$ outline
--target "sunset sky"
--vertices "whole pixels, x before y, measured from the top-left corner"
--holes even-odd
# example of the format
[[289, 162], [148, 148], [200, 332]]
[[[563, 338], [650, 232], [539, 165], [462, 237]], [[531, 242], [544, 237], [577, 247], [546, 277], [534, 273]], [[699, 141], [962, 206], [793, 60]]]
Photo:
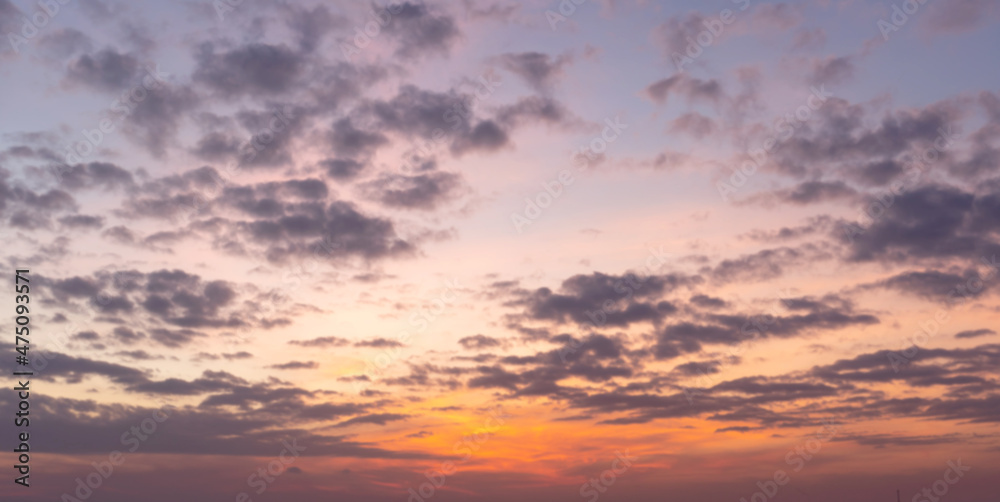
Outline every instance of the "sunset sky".
[[30, 431], [30, 488], [11, 483], [18, 471], [8, 467], [0, 498], [13, 501], [175, 502], [720, 501], [895, 501], [996, 502], [1000, 469], [1000, 261], [1000, 3], [990, 0], [806, 0], [802, 1], [466, 0], [416, 2], [0, 0], [0, 227], [3, 244], [6, 368], [24, 371], [14, 361], [14, 269], [30, 269], [31, 427], [15, 427], [16, 390], [0, 394], [5, 465], [16, 464], [17, 433]]

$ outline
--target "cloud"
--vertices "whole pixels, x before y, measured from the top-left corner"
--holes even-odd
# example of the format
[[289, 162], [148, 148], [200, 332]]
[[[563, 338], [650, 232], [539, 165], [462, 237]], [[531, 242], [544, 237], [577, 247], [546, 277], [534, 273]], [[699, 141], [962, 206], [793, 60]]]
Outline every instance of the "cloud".
[[720, 308], [728, 306], [727, 302], [721, 298], [717, 298], [702, 294], [691, 296], [690, 302], [700, 307], [712, 309]]
[[811, 71], [808, 79], [811, 84], [816, 85], [836, 85], [843, 84], [853, 78], [856, 70], [853, 62], [851, 58], [847, 56], [830, 56], [820, 60], [813, 61]]
[[651, 37], [656, 45], [661, 49], [666, 57], [670, 58], [676, 53], [686, 56], [686, 50], [691, 41], [696, 39], [699, 33], [706, 30], [705, 24], [711, 20], [700, 12], [691, 12], [686, 14], [672, 16], [654, 29]]
[[[197, 210], [206, 216], [187, 227], [190, 233], [212, 239], [216, 248], [239, 254], [259, 253], [273, 263], [282, 263], [297, 257], [318, 257], [329, 260], [357, 257], [367, 260], [411, 256], [416, 250], [416, 244], [399, 237], [394, 222], [385, 218], [364, 214], [353, 204], [345, 201], [323, 201], [327, 193], [325, 183], [316, 179], [293, 179], [282, 182], [253, 185], [220, 184], [221, 176], [213, 169], [207, 167], [151, 181], [124, 202], [122, 214], [134, 217], [170, 218]], [[214, 211], [223, 212], [227, 217], [207, 218]], [[225, 214], [226, 209], [237, 211]]]
[[13, 30], [16, 26], [19, 19], [23, 14], [18, 7], [9, 0], [0, 0], [0, 27], [6, 32]]
[[218, 131], [214, 131], [203, 136], [191, 151], [201, 159], [212, 161], [221, 161], [236, 155], [239, 151], [241, 144], [240, 140], [237, 138]]
[[450, 147], [451, 151], [457, 155], [472, 151], [484, 151], [488, 152], [497, 150], [505, 146], [509, 143], [509, 135], [497, 123], [491, 120], [484, 120], [477, 123], [465, 134], [458, 136]]
[[956, 294], [961, 293], [962, 297], [977, 297], [982, 295], [990, 289], [990, 283], [983, 281], [981, 286], [974, 291], [964, 286], [979, 280], [979, 273], [973, 269], [969, 269], [957, 274], [934, 270], [912, 271], [904, 272], [876, 282], [864, 287], [869, 288], [876, 287], [895, 290], [901, 293], [914, 295], [941, 303], [950, 304], [956, 299]]
[[222, 96], [257, 95], [275, 95], [289, 91], [297, 84], [298, 78], [304, 71], [305, 63], [302, 55], [283, 44], [276, 45], [260, 43], [249, 44], [217, 54], [214, 44], [204, 43], [198, 46], [195, 56], [197, 65], [192, 75], [192, 80], [207, 87]]
[[120, 351], [114, 354], [114, 355], [128, 358], [134, 360], [140, 361], [153, 360], [164, 359], [164, 356], [160, 355], [154, 355], [149, 353], [144, 350], [134, 350], [130, 351]]
[[791, 188], [777, 190], [767, 195], [768, 198], [775, 198], [782, 202], [797, 205], [804, 205], [822, 203], [844, 199], [853, 200], [858, 193], [843, 181], [827, 181], [815, 180], [803, 182]]
[[344, 17], [330, 14], [326, 6], [318, 5], [311, 9], [294, 6], [288, 6], [288, 17], [286, 22], [289, 28], [298, 39], [299, 50], [304, 53], [311, 53], [317, 49], [325, 36], [333, 30], [347, 27], [348, 21]]
[[362, 424], [386, 425], [389, 421], [397, 421], [409, 418], [409, 415], [392, 413], [381, 413], [377, 414], [364, 415], [352, 418], [334, 425], [333, 427], [344, 427]]
[[849, 260], [855, 261], [891, 260], [933, 258], [963, 258], [978, 261], [980, 257], [993, 255], [999, 247], [990, 233], [984, 233], [978, 229], [996, 227], [996, 218], [988, 209], [992, 201], [991, 196], [979, 196], [948, 185], [928, 185], [898, 195], [880, 216], [858, 232], [856, 223], [851, 222], [854, 226], [840, 226], [833, 235], [849, 247]]
[[91, 38], [82, 32], [72, 28], [59, 28], [61, 29], [52, 30], [41, 36], [38, 42], [40, 47], [54, 58], [60, 60], [64, 60], [80, 52], [88, 53], [92, 51], [93, 45]]
[[[81, 357], [76, 357], [64, 354], [53, 353], [47, 360], [44, 373], [40, 378], [45, 379], [62, 378], [68, 383], [80, 383], [85, 377], [94, 375], [105, 377], [115, 383], [125, 385], [133, 385], [147, 381], [147, 373], [143, 371], [118, 364], [101, 361], [97, 361]], [[92, 332], [86, 332], [84, 339], [92, 340], [97, 338], [97, 334]]]
[[58, 220], [61, 225], [66, 228], [77, 229], [99, 229], [103, 227], [104, 222], [104, 218], [99, 216], [81, 215], [71, 215], [63, 217]]
[[[805, 127], [796, 127], [792, 136], [782, 140], [780, 147], [771, 151], [766, 164], [780, 174], [801, 179], [818, 180], [838, 172], [862, 182], [866, 177], [856, 175], [857, 166], [891, 160], [916, 159], [928, 149], [944, 145], [943, 141], [954, 141], [954, 124], [965, 106], [961, 100], [948, 100], [930, 105], [922, 109], [905, 109], [886, 113], [875, 124], [868, 124], [869, 109], [863, 104], [852, 104], [834, 95], [828, 98], [810, 117]], [[947, 148], [937, 155], [947, 155]]]
[[466, 111], [469, 107], [469, 97], [461, 95], [453, 91], [448, 93], [440, 93], [422, 90], [412, 85], [405, 85], [400, 87], [397, 94], [389, 100], [377, 100], [368, 104], [363, 108], [377, 120], [381, 128], [399, 133], [409, 137], [418, 137], [424, 139], [431, 139], [440, 134], [453, 135], [471, 130], [470, 117]]
[[769, 337], [786, 338], [819, 331], [842, 329], [846, 327], [872, 325], [880, 322], [875, 315], [855, 313], [852, 304], [834, 295], [819, 299], [807, 297], [781, 299], [785, 312], [771, 311], [762, 314], [740, 315], [725, 313], [704, 314], [704, 318], [712, 323], [700, 323], [687, 321], [667, 326], [657, 334], [656, 342], [652, 349], [654, 356], [660, 359], [672, 359], [682, 355], [702, 352], [704, 345], [730, 345], [736, 347], [743, 347], [760, 339]]
[[769, 280], [783, 276], [787, 270], [800, 265], [809, 265], [834, 257], [829, 252], [827, 247], [811, 243], [807, 243], [796, 247], [785, 246], [776, 248], [764, 249], [753, 253], [740, 256], [736, 258], [724, 259], [713, 267], [707, 266], [702, 268], [700, 272], [721, 284], [737, 282], [751, 282]]
[[461, 338], [458, 343], [466, 349], [475, 350], [484, 349], [501, 346], [501, 341], [495, 338], [480, 334]]
[[319, 164], [325, 171], [328, 176], [336, 180], [349, 180], [358, 176], [365, 168], [366, 164], [350, 159], [339, 159], [331, 158], [321, 161]]
[[[673, 15], [653, 29], [650, 37], [654, 45], [661, 50], [667, 59], [689, 57], [688, 47], [693, 46], [692, 52], [716, 46], [734, 36], [750, 34], [755, 35], [768, 34], [777, 31], [791, 31], [802, 22], [803, 10], [801, 6], [784, 3], [771, 3], [755, 5], [749, 13], [743, 12], [747, 5], [742, 5], [738, 1], [730, 11], [730, 23], [722, 23], [720, 14], [714, 12], [710, 15], [695, 11]], [[707, 46], [699, 45], [699, 34], [704, 32], [713, 36]]]
[[377, 148], [387, 143], [388, 139], [380, 133], [363, 131], [355, 128], [349, 118], [342, 118], [335, 122], [329, 136], [331, 146], [334, 153], [341, 157], [355, 157], [359, 155], [369, 155]]
[[946, 34], [967, 32], [981, 27], [995, 20], [1000, 11], [995, 3], [988, 0], [960, 0], [945, 6], [928, 5], [928, 13], [920, 26], [926, 31], [935, 34]]
[[973, 338], [992, 335], [996, 335], [996, 331], [989, 329], [979, 329], [975, 330], [969, 330], [960, 332], [955, 334], [954, 337], [957, 339], [969, 338]]
[[302, 346], [303, 347], [338, 347], [348, 345], [350, 342], [346, 339], [333, 336], [329, 336], [327, 337], [320, 337], [308, 340], [292, 340], [288, 342], [289, 344]]
[[166, 156], [168, 147], [171, 146], [179, 130], [182, 118], [200, 103], [201, 99], [190, 87], [161, 85], [147, 93], [146, 98], [133, 106], [131, 114], [122, 122], [122, 129], [128, 137], [145, 148], [156, 157]]
[[715, 80], [706, 80], [690, 77], [682, 72], [674, 76], [660, 80], [646, 87], [643, 92], [649, 99], [658, 104], [665, 104], [672, 93], [676, 94], [691, 102], [698, 101], [717, 102], [725, 96], [720, 83]]
[[63, 212], [75, 211], [77, 207], [76, 199], [66, 191], [55, 189], [48, 190], [44, 192], [36, 192], [18, 183], [13, 185], [7, 181], [11, 173], [0, 167], [0, 216], [8, 217], [7, 221], [13, 227], [28, 230], [33, 230], [37, 228], [49, 228], [51, 224], [51, 217], [58, 213]]
[[[152, 340], [168, 347], [182, 347], [207, 334], [199, 330], [255, 328], [264, 329], [288, 323], [287, 318], [266, 316], [248, 293], [251, 288], [220, 280], [208, 280], [178, 269], [163, 269], [147, 273], [132, 269], [119, 269], [111, 271], [100, 271], [89, 277], [78, 276], [56, 279], [41, 276], [37, 279], [52, 295], [55, 304], [73, 310], [89, 306], [98, 312], [125, 316], [136, 322], [141, 320]], [[127, 344], [140, 340], [143, 336], [130, 328], [115, 329], [117, 340]]]
[[384, 30], [397, 41], [396, 56], [405, 59], [419, 59], [431, 55], [447, 56], [453, 44], [458, 40], [461, 35], [458, 25], [450, 15], [422, 3], [404, 2], [393, 7], [398, 10]]
[[[198, 338], [208, 336], [204, 333], [187, 328], [181, 329], [175, 329], [155, 328], [149, 330], [151, 339], [167, 347], [178, 348], [191, 344]], [[148, 302], [144, 307], [151, 308]]]
[[851, 441], [860, 445], [871, 446], [880, 449], [888, 447], [901, 446], [923, 446], [952, 443], [960, 439], [960, 434], [951, 434], [914, 436], [886, 434], [853, 434], [835, 437], [831, 441], [838, 442], [847, 441]]
[[[842, 359], [832, 364], [817, 366], [810, 370], [812, 374], [827, 381], [836, 382], [868, 383], [901, 382], [913, 387], [926, 387], [939, 385], [954, 386], [964, 386], [972, 384], [987, 384], [985, 376], [989, 375], [990, 365], [1000, 361], [1000, 345], [984, 345], [971, 349], [949, 349], [914, 347], [907, 349], [905, 358], [902, 353], [886, 350], [858, 355], [851, 359]], [[992, 420], [1000, 420], [999, 414]]]
[[714, 121], [707, 117], [696, 112], [691, 112], [682, 115], [672, 121], [668, 131], [673, 132], [681, 132], [689, 134], [698, 139], [703, 138], [715, 132], [719, 128]]
[[692, 362], [681, 364], [675, 367], [673, 370], [688, 376], [697, 376], [709, 374], [715, 374], [720, 372], [719, 368], [722, 363], [718, 361], [707, 361], [703, 362]]
[[458, 174], [437, 171], [413, 175], [395, 174], [384, 174], [379, 178], [364, 185], [366, 191], [372, 199], [378, 200], [387, 207], [405, 209], [432, 210], [454, 198], [457, 190], [461, 184], [461, 178]]
[[523, 319], [551, 321], [558, 323], [573, 322], [594, 327], [622, 327], [642, 321], [657, 323], [667, 315], [675, 311], [676, 307], [668, 301], [657, 301], [665, 294], [678, 288], [699, 284], [701, 278], [676, 274], [659, 276], [652, 275], [643, 277], [632, 274], [614, 276], [601, 273], [595, 273], [588, 275], [576, 275], [563, 281], [560, 293], [545, 287], [531, 291], [519, 291], [512, 304], [524, 307]]
[[358, 347], [385, 348], [400, 347], [405, 346], [401, 342], [394, 340], [383, 338], [374, 338], [374, 339], [355, 342], [353, 346]]
[[[98, 403], [94, 401], [40, 396], [37, 405], [54, 413], [47, 423], [48, 438], [44, 446], [47, 450], [64, 454], [107, 454], [107, 444], [120, 444], [122, 433], [152, 417], [160, 418], [153, 440], [142, 443], [142, 453], [197, 455], [225, 455], [255, 457], [274, 456], [274, 445], [293, 437], [296, 444], [307, 447], [300, 455], [326, 457], [359, 458], [434, 459], [433, 455], [402, 450], [395, 451], [377, 447], [370, 444], [350, 441], [343, 437], [319, 435], [299, 427], [286, 425], [291, 416], [282, 416], [281, 409], [300, 420], [306, 415], [313, 420], [329, 420], [334, 417], [355, 414], [359, 408], [354, 405], [309, 405], [288, 396], [269, 403], [282, 405], [272, 409], [260, 408], [248, 416], [246, 411], [231, 411], [210, 407], [163, 406], [158, 408], [139, 406], [122, 407], [118, 405]], [[12, 402], [5, 397], [2, 404], [8, 405]]]
[[573, 57], [569, 54], [565, 54], [555, 57], [537, 52], [525, 52], [521, 53], [506, 53], [495, 57], [500, 66], [522, 78], [530, 86], [539, 92], [545, 93], [550, 92], [554, 83], [564, 72], [564, 68], [573, 62]]
[[496, 122], [507, 128], [519, 127], [523, 125], [532, 125], [540, 123], [555, 125], [573, 126], [580, 121], [562, 104], [550, 97], [536, 96], [520, 97], [512, 104], [500, 106], [495, 115]]
[[95, 89], [108, 92], [125, 91], [132, 84], [140, 69], [139, 61], [132, 54], [120, 53], [109, 47], [93, 54], [85, 54], [79, 57], [68, 65], [64, 79], [67, 84], [74, 85], [80, 84]]
[[104, 162], [91, 162], [86, 164], [78, 164], [61, 168], [58, 173], [59, 181], [62, 187], [68, 190], [78, 190], [92, 188], [101, 188], [107, 190], [118, 188], [133, 188], [135, 184], [132, 174], [119, 166]]
[[145, 338], [145, 333], [134, 331], [133, 329], [123, 326], [118, 326], [113, 329], [114, 338], [124, 344], [129, 345], [136, 343]]
[[100, 336], [96, 332], [90, 331], [86, 331], [84, 332], [80, 332], [75, 334], [70, 338], [78, 340], [95, 341], [100, 339]]
[[286, 363], [277, 364], [266, 366], [270, 368], [281, 370], [315, 369], [319, 367], [318, 363], [314, 361], [291, 361]]

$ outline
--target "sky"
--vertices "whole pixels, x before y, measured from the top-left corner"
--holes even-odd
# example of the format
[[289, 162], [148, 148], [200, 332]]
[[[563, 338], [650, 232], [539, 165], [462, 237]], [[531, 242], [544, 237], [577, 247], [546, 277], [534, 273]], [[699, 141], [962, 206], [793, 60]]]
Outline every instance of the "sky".
[[[312, 2], [257, 0], [176, 1], [0, 0], [0, 258], [6, 267], [4, 346], [15, 350], [18, 304], [30, 319], [26, 362], [7, 352], [9, 390], [0, 395], [5, 472], [0, 498], [14, 501], [510, 501], [892, 501], [981, 502], [995, 499], [1000, 466], [1000, 341], [997, 334], [1000, 237], [1000, 4], [987, 0], [635, 1], [631, 0]], [[16, 421], [18, 407], [29, 406], [29, 424]]]

